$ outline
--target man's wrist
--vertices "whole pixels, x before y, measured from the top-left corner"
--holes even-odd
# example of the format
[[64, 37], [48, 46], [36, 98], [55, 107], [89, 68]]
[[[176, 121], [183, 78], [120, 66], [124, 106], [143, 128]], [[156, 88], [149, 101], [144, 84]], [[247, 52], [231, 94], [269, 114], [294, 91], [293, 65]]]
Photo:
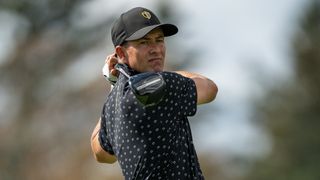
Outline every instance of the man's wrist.
[[115, 85], [118, 79], [117, 77], [112, 75], [113, 74], [109, 74], [109, 76], [105, 76], [104, 74], [105, 79], [112, 85]]

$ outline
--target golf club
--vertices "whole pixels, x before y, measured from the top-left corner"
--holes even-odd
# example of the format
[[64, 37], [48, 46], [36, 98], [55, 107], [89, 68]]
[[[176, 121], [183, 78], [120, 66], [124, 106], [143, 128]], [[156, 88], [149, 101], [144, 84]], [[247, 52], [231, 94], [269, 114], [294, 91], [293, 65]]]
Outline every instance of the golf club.
[[129, 85], [136, 97], [143, 105], [147, 106], [151, 106], [156, 104], [160, 102], [163, 97], [165, 93], [165, 88], [166, 84], [161, 74], [156, 72], [146, 72], [131, 76], [129, 74], [127, 65], [119, 63], [115, 65], [115, 67], [119, 72], [128, 78]]

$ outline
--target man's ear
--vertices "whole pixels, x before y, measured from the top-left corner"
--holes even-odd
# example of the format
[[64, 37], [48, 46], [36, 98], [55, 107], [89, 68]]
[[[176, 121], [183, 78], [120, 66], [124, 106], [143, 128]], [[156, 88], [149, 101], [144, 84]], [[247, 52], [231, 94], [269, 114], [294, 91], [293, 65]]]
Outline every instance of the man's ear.
[[116, 46], [115, 50], [118, 58], [121, 64], [122, 63], [126, 63], [124, 64], [129, 63], [126, 61], [128, 61], [126, 52], [124, 48], [125, 47], [120, 46]]

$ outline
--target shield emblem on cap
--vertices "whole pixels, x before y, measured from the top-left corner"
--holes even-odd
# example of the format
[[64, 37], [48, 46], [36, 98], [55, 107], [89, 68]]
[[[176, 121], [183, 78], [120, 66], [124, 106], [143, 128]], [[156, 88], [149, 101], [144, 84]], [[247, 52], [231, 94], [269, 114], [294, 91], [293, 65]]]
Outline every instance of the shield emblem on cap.
[[149, 19], [151, 18], [151, 14], [147, 11], [143, 11], [141, 14], [144, 18]]

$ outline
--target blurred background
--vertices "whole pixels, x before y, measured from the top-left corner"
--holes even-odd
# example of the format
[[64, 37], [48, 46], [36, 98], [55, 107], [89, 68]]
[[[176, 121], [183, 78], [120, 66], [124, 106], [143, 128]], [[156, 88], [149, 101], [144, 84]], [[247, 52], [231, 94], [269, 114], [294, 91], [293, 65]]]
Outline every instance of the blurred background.
[[101, 71], [105, 57], [113, 51], [110, 35], [111, 24], [121, 13], [135, 6], [147, 7], [159, 15], [162, 22], [170, 22], [179, 26], [179, 33], [167, 39], [167, 60], [166, 69], [171, 70], [186, 70], [203, 74], [214, 80], [220, 89], [216, 100], [210, 104], [199, 106], [196, 116], [190, 118], [194, 140], [204, 175], [209, 180], [320, 180], [320, 94], [320, 0], [268, 0], [263, 1], [249, 0], [212, 0], [194, 1], [190, 0], [162, 1], [145, 0], [133, 1], [119, 0], [115, 1], [107, 0], [0, 0], [0, 180], [7, 180], [74, 180], [117, 180], [123, 179], [118, 163], [110, 165], [97, 163], [91, 154], [90, 143], [91, 133], [100, 115], [105, 98], [109, 91], [110, 85], [102, 78]]

